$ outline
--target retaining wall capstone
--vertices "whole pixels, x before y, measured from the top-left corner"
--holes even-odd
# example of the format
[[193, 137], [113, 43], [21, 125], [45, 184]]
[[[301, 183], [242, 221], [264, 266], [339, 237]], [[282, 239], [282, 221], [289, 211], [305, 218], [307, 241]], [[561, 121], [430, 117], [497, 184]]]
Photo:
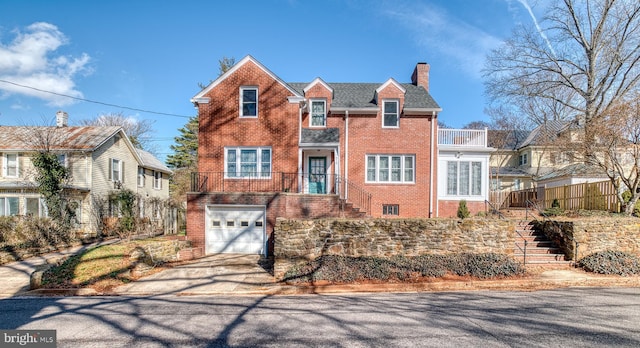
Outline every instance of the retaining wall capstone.
[[515, 222], [505, 220], [474, 218], [461, 220], [457, 219], [328, 219], [306, 220], [278, 218], [274, 230], [275, 237], [274, 258], [274, 274], [277, 279], [282, 279], [287, 270], [292, 266], [312, 260], [324, 255], [334, 255], [352, 257], [389, 257], [397, 255], [414, 256], [429, 254], [444, 254], [468, 252], [475, 253], [496, 253], [510, 255], [514, 254], [515, 230]]

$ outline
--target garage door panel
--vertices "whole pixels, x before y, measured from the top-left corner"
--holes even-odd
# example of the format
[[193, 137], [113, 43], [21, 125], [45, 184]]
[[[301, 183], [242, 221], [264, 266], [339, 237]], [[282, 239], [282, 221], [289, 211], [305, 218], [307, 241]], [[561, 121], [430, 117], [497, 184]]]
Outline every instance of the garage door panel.
[[260, 206], [207, 206], [206, 237], [206, 253], [239, 253], [264, 254], [265, 236], [265, 214], [264, 207]]

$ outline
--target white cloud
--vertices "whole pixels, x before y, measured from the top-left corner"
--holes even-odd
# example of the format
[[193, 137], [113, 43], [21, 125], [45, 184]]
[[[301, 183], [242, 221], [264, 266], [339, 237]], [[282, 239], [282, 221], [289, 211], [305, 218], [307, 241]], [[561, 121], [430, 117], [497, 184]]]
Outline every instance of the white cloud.
[[82, 93], [77, 89], [74, 79], [81, 72], [90, 72], [88, 65], [90, 58], [85, 52], [78, 57], [56, 55], [56, 51], [62, 46], [68, 43], [66, 36], [54, 25], [47, 23], [39, 22], [26, 27], [24, 31], [16, 30], [14, 40], [6, 44], [0, 41], [0, 79], [9, 81], [18, 85], [0, 82], [0, 90], [3, 98], [16, 94], [35, 97], [45, 100], [51, 106], [62, 106], [74, 103], [73, 99], [24, 87], [17, 85], [29, 86], [45, 91], [76, 97], [83, 97]]
[[432, 4], [426, 4], [418, 8], [414, 5], [402, 8], [396, 4], [394, 10], [386, 11], [387, 15], [393, 18], [413, 32], [418, 44], [447, 58], [465, 72], [474, 78], [481, 78], [486, 54], [491, 50], [497, 47], [502, 43], [501, 39], [491, 35], [481, 29], [468, 24], [449, 14], [443, 9]]

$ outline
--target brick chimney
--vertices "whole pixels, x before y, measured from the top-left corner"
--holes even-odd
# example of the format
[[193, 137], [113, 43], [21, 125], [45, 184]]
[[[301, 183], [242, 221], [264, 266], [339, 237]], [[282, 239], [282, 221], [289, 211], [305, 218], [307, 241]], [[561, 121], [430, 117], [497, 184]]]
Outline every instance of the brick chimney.
[[419, 86], [423, 86], [428, 93], [429, 89], [429, 77], [430, 65], [424, 62], [419, 62], [416, 66], [412, 75], [411, 80], [413, 85]]
[[56, 126], [59, 127], [67, 127], [68, 125], [68, 116], [67, 112], [62, 111], [58, 111], [56, 114]]

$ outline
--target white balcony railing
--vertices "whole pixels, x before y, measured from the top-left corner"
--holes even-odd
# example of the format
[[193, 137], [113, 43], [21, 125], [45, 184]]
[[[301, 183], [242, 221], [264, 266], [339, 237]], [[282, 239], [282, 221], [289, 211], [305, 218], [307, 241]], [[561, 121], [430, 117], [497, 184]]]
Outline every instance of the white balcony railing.
[[438, 145], [468, 147], [487, 147], [487, 130], [486, 128], [482, 130], [464, 129], [438, 129]]

